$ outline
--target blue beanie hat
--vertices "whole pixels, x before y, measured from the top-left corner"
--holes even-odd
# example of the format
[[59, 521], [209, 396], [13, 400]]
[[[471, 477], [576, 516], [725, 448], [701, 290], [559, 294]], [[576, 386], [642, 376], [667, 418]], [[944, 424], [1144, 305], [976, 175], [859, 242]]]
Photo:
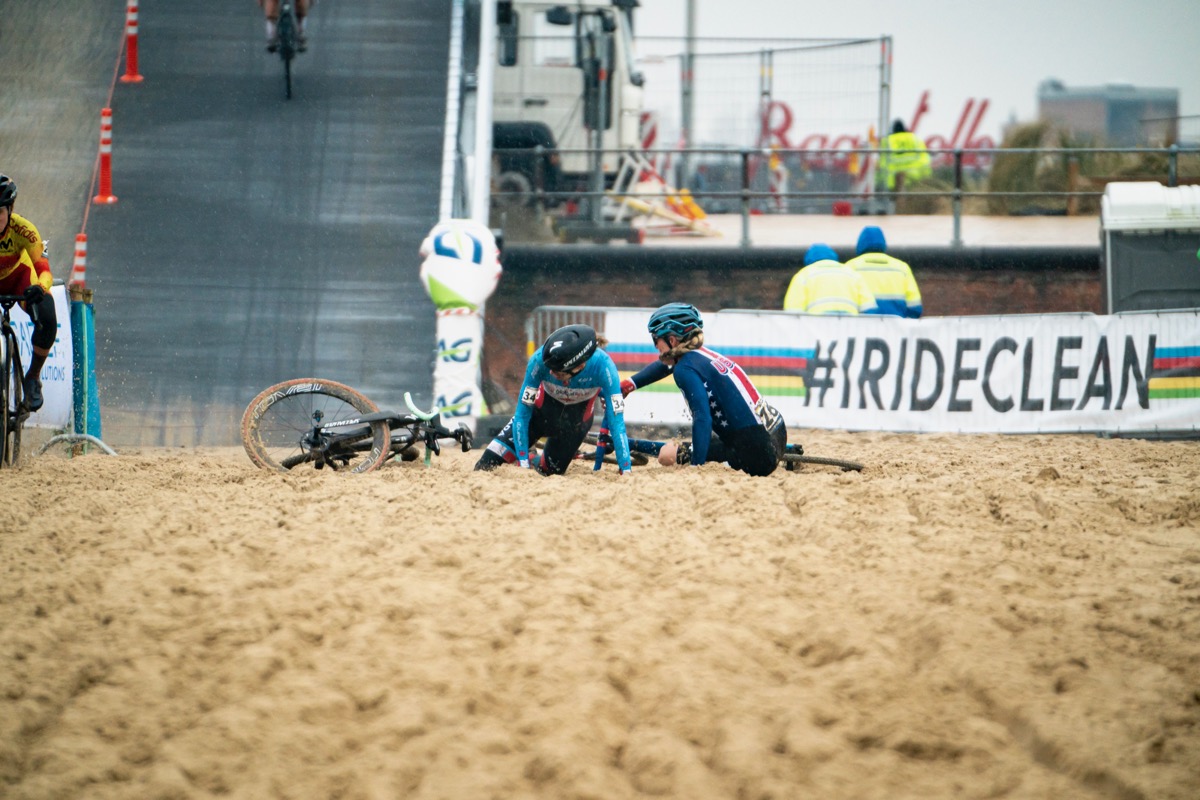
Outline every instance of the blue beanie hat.
[[856, 254], [861, 255], [869, 252], [886, 253], [887, 244], [884, 234], [880, 228], [876, 226], [865, 226], [858, 237]]
[[810, 246], [805, 255], [804, 260], [805, 267], [818, 261], [825, 260], [829, 260], [838, 261], [838, 257], [835, 251], [830, 247], [823, 243], [817, 243]]

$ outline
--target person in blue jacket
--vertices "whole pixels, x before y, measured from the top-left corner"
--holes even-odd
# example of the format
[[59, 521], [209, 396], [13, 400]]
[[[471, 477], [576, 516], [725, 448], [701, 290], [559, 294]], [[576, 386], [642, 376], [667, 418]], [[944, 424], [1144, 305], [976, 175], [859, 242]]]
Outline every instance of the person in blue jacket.
[[859, 234], [856, 249], [856, 256], [845, 264], [863, 277], [875, 298], [879, 314], [897, 316], [915, 319], [920, 317], [923, 310], [921, 294], [908, 263], [887, 253], [887, 243], [883, 231], [877, 226], [865, 226]]
[[624, 394], [671, 375], [683, 394], [692, 416], [692, 437], [690, 442], [665, 444], [659, 454], [659, 462], [665, 466], [690, 464], [699, 466], [711, 461], [728, 463], [730, 467], [754, 476], [764, 476], [773, 473], [786, 447], [787, 431], [782, 415], [761, 396], [742, 368], [736, 362], [704, 346], [703, 322], [700, 312], [693, 305], [675, 302], [662, 306], [650, 316], [648, 330], [660, 355], [659, 360], [647, 366], [621, 385]]
[[[602, 428], [611, 436], [620, 472], [627, 475], [631, 469], [629, 446], [624, 423], [624, 401], [619, 373], [611, 357], [601, 349], [607, 342], [589, 326], [578, 324], [565, 326], [553, 332], [528, 362], [517, 408], [513, 417], [489, 444], [475, 466], [476, 470], [491, 471], [507, 463], [516, 463], [523, 468], [534, 468], [545, 475], [564, 474], [593, 424], [596, 402], [605, 408]], [[545, 436], [546, 442], [535, 464], [530, 457], [531, 446]]]

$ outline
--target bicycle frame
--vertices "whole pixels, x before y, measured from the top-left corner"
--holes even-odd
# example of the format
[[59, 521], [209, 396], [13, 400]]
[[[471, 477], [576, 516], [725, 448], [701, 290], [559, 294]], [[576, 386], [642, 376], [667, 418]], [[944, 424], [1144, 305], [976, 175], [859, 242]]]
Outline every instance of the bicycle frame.
[[373, 402], [349, 386], [325, 379], [301, 378], [276, 384], [262, 391], [247, 407], [242, 420], [242, 439], [248, 455], [258, 466], [287, 472], [307, 463], [318, 469], [346, 470], [356, 473], [367, 472], [398, 456], [405, 461], [416, 460], [416, 445], [425, 444], [425, 466], [431, 464], [431, 456], [441, 452], [441, 439], [456, 440], [465, 452], [472, 448], [472, 434], [464, 425], [452, 430], [441, 424], [440, 410], [422, 411], [416, 407], [409, 393], [404, 394], [409, 413], [381, 410]]
[[[390, 432], [389, 453], [384, 461], [394, 458], [418, 443], [425, 444], [425, 465], [430, 464], [432, 455], [441, 455], [440, 439], [452, 439], [460, 443], [463, 452], [470, 451], [472, 444], [472, 435], [466, 427], [452, 430], [440, 425], [440, 414], [422, 415], [413, 408], [413, 413], [403, 414], [386, 410], [325, 424], [316, 419], [313, 429], [303, 437], [310, 454], [319, 454], [321, 462], [337, 458], [339, 453], [364, 451], [371, 447], [371, 423], [386, 422]], [[406, 393], [405, 401], [411, 403], [410, 395]]]

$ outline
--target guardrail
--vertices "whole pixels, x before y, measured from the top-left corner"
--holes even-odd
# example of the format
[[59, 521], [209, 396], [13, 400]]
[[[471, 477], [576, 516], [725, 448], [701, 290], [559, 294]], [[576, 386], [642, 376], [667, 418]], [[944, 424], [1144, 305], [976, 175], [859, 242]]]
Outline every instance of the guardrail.
[[966, 206], [974, 202], [985, 214], [1018, 215], [1097, 213], [1105, 184], [1115, 181], [1156, 180], [1171, 186], [1200, 183], [1200, 148], [1173, 146], [1161, 148], [1008, 148], [928, 150], [933, 166], [930, 178], [886, 190], [878, 161], [889, 150], [873, 149], [702, 148], [629, 152], [600, 151], [621, 165], [606, 176], [605, 193], [589, 190], [587, 179], [558, 173], [561, 155], [595, 150], [515, 149], [495, 152], [493, 205], [552, 208], [600, 222], [603, 216], [596, 202], [633, 198], [645, 202], [668, 202], [684, 191], [708, 213], [738, 213], [742, 219], [742, 246], [750, 245], [750, 216], [758, 214], [834, 213], [839, 214], [947, 213], [953, 217], [952, 246], [962, 246], [961, 221]]

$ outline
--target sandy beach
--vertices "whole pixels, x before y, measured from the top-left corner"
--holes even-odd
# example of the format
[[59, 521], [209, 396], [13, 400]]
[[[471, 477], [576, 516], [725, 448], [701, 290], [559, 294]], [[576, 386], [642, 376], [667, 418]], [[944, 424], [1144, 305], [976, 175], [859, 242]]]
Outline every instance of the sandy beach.
[[558, 479], [507, 468], [491, 475], [471, 473], [475, 453], [397, 464], [363, 476], [258, 471], [240, 450], [149, 449], [75, 457], [54, 449], [4, 477], [7, 511], [0, 542], [0, 793], [3, 798], [771, 798], [1194, 798], [1200, 788], [1200, 455], [1198, 444], [1072, 437], [926, 436], [793, 431], [809, 453], [863, 461], [862, 474], [815, 467], [754, 480], [717, 465], [685, 469], [641, 468], [629, 479], [580, 464]]

